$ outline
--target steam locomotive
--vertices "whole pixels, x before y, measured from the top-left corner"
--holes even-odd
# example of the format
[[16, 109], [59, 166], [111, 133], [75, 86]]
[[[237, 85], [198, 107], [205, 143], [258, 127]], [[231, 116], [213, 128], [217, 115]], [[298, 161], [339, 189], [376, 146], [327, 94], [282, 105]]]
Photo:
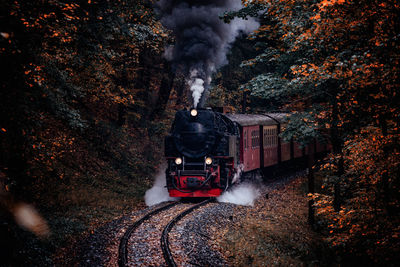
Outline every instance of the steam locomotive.
[[327, 150], [327, 146], [316, 141], [303, 149], [295, 142], [284, 142], [278, 135], [285, 128], [284, 119], [288, 114], [283, 113], [255, 114], [224, 114], [208, 109], [192, 109], [190, 110], [182, 110], [177, 112], [170, 133], [165, 139], [165, 154], [168, 164], [166, 171], [166, 184], [170, 197], [216, 197], [222, 194], [236, 179], [240, 172], [249, 173], [262, 169], [279, 165], [303, 157], [309, 153], [310, 146], [314, 146], [313, 150], [317, 153]]

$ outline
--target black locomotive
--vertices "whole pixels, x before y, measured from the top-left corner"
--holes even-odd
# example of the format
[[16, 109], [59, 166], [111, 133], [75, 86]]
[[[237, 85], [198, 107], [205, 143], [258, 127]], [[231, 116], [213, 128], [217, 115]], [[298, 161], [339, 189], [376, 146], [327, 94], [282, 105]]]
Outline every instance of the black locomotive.
[[219, 196], [223, 190], [227, 188], [232, 180], [235, 168], [239, 162], [239, 130], [238, 125], [222, 114], [208, 109], [193, 109], [189, 110], [182, 110], [177, 112], [175, 118], [170, 134], [165, 138], [165, 155], [168, 161], [168, 167], [166, 171], [167, 186], [171, 197], [208, 197]]

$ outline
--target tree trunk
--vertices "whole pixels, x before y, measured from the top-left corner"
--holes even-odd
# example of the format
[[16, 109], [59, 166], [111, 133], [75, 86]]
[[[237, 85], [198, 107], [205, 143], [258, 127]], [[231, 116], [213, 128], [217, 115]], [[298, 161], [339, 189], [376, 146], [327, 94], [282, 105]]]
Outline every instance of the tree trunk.
[[[391, 215], [390, 200], [390, 199], [389, 179], [387, 169], [382, 175], [383, 199], [383, 202], [386, 212], [390, 217]], [[383, 136], [386, 137], [388, 133], [387, 132], [387, 122], [383, 114], [379, 116], [379, 121]], [[383, 150], [384, 158], [387, 159], [389, 154], [388, 148], [385, 144], [383, 148]]]
[[340, 183], [339, 181], [340, 177], [344, 174], [344, 168], [343, 155], [342, 148], [343, 144], [339, 129], [337, 125], [339, 124], [339, 115], [338, 117], [339, 112], [337, 102], [335, 97], [332, 104], [332, 121], [331, 136], [332, 150], [335, 155], [340, 155], [340, 158], [338, 162], [336, 175], [339, 179], [335, 182], [334, 187], [334, 211], [340, 211], [341, 205]]
[[118, 107], [118, 116], [117, 125], [120, 127], [124, 125], [126, 120], [126, 108], [123, 104], [119, 104]]
[[158, 94], [157, 102], [153, 111], [150, 117], [151, 120], [153, 120], [164, 111], [168, 102], [173, 85], [174, 81], [175, 75], [170, 66], [166, 61], [163, 65], [166, 71], [166, 72], [162, 77], [160, 88]]
[[339, 212], [341, 207], [341, 202], [340, 187], [340, 183], [338, 182], [337, 181], [334, 185], [334, 203], [333, 201], [334, 210], [337, 212]]
[[[334, 201], [333, 206], [334, 204], [334, 210], [337, 212], [339, 212], [341, 208], [341, 195], [340, 184], [339, 180], [335, 182], [334, 187]], [[340, 178], [344, 173], [344, 163], [343, 154], [341, 151], [340, 156], [340, 158], [338, 164], [338, 171], [336, 172], [336, 176]]]
[[244, 114], [246, 113], [247, 103], [247, 92], [245, 91], [243, 92], [242, 107], [242, 113]]
[[[313, 168], [315, 160], [315, 146], [314, 142], [309, 146], [308, 163], [308, 193], [314, 193], [315, 191], [315, 185], [314, 172]], [[315, 222], [314, 213], [314, 206], [313, 208], [314, 201], [315, 200], [311, 199], [308, 204], [308, 221], [311, 226], [313, 226]]]

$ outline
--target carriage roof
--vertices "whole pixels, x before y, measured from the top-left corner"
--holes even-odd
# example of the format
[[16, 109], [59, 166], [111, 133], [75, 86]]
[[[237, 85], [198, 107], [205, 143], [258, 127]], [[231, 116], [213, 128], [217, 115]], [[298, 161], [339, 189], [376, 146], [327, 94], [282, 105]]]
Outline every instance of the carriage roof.
[[241, 126], [266, 125], [264, 126], [279, 124], [276, 122], [283, 123], [285, 119], [289, 114], [285, 113], [266, 113], [264, 114], [223, 114], [231, 120], [237, 123]]

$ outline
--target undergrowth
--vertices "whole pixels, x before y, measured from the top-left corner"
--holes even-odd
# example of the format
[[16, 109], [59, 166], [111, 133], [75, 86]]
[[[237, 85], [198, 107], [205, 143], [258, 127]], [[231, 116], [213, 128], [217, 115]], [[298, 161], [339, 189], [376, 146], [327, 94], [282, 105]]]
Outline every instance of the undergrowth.
[[305, 191], [305, 183], [306, 179], [302, 177], [281, 188], [270, 191], [268, 199], [262, 198], [257, 201], [254, 207], [248, 209], [247, 215], [221, 237], [221, 242], [222, 252], [232, 266], [300, 266], [309, 265], [314, 266], [327, 265], [328, 257], [323, 244], [319, 238], [312, 230], [307, 223], [307, 199]]

